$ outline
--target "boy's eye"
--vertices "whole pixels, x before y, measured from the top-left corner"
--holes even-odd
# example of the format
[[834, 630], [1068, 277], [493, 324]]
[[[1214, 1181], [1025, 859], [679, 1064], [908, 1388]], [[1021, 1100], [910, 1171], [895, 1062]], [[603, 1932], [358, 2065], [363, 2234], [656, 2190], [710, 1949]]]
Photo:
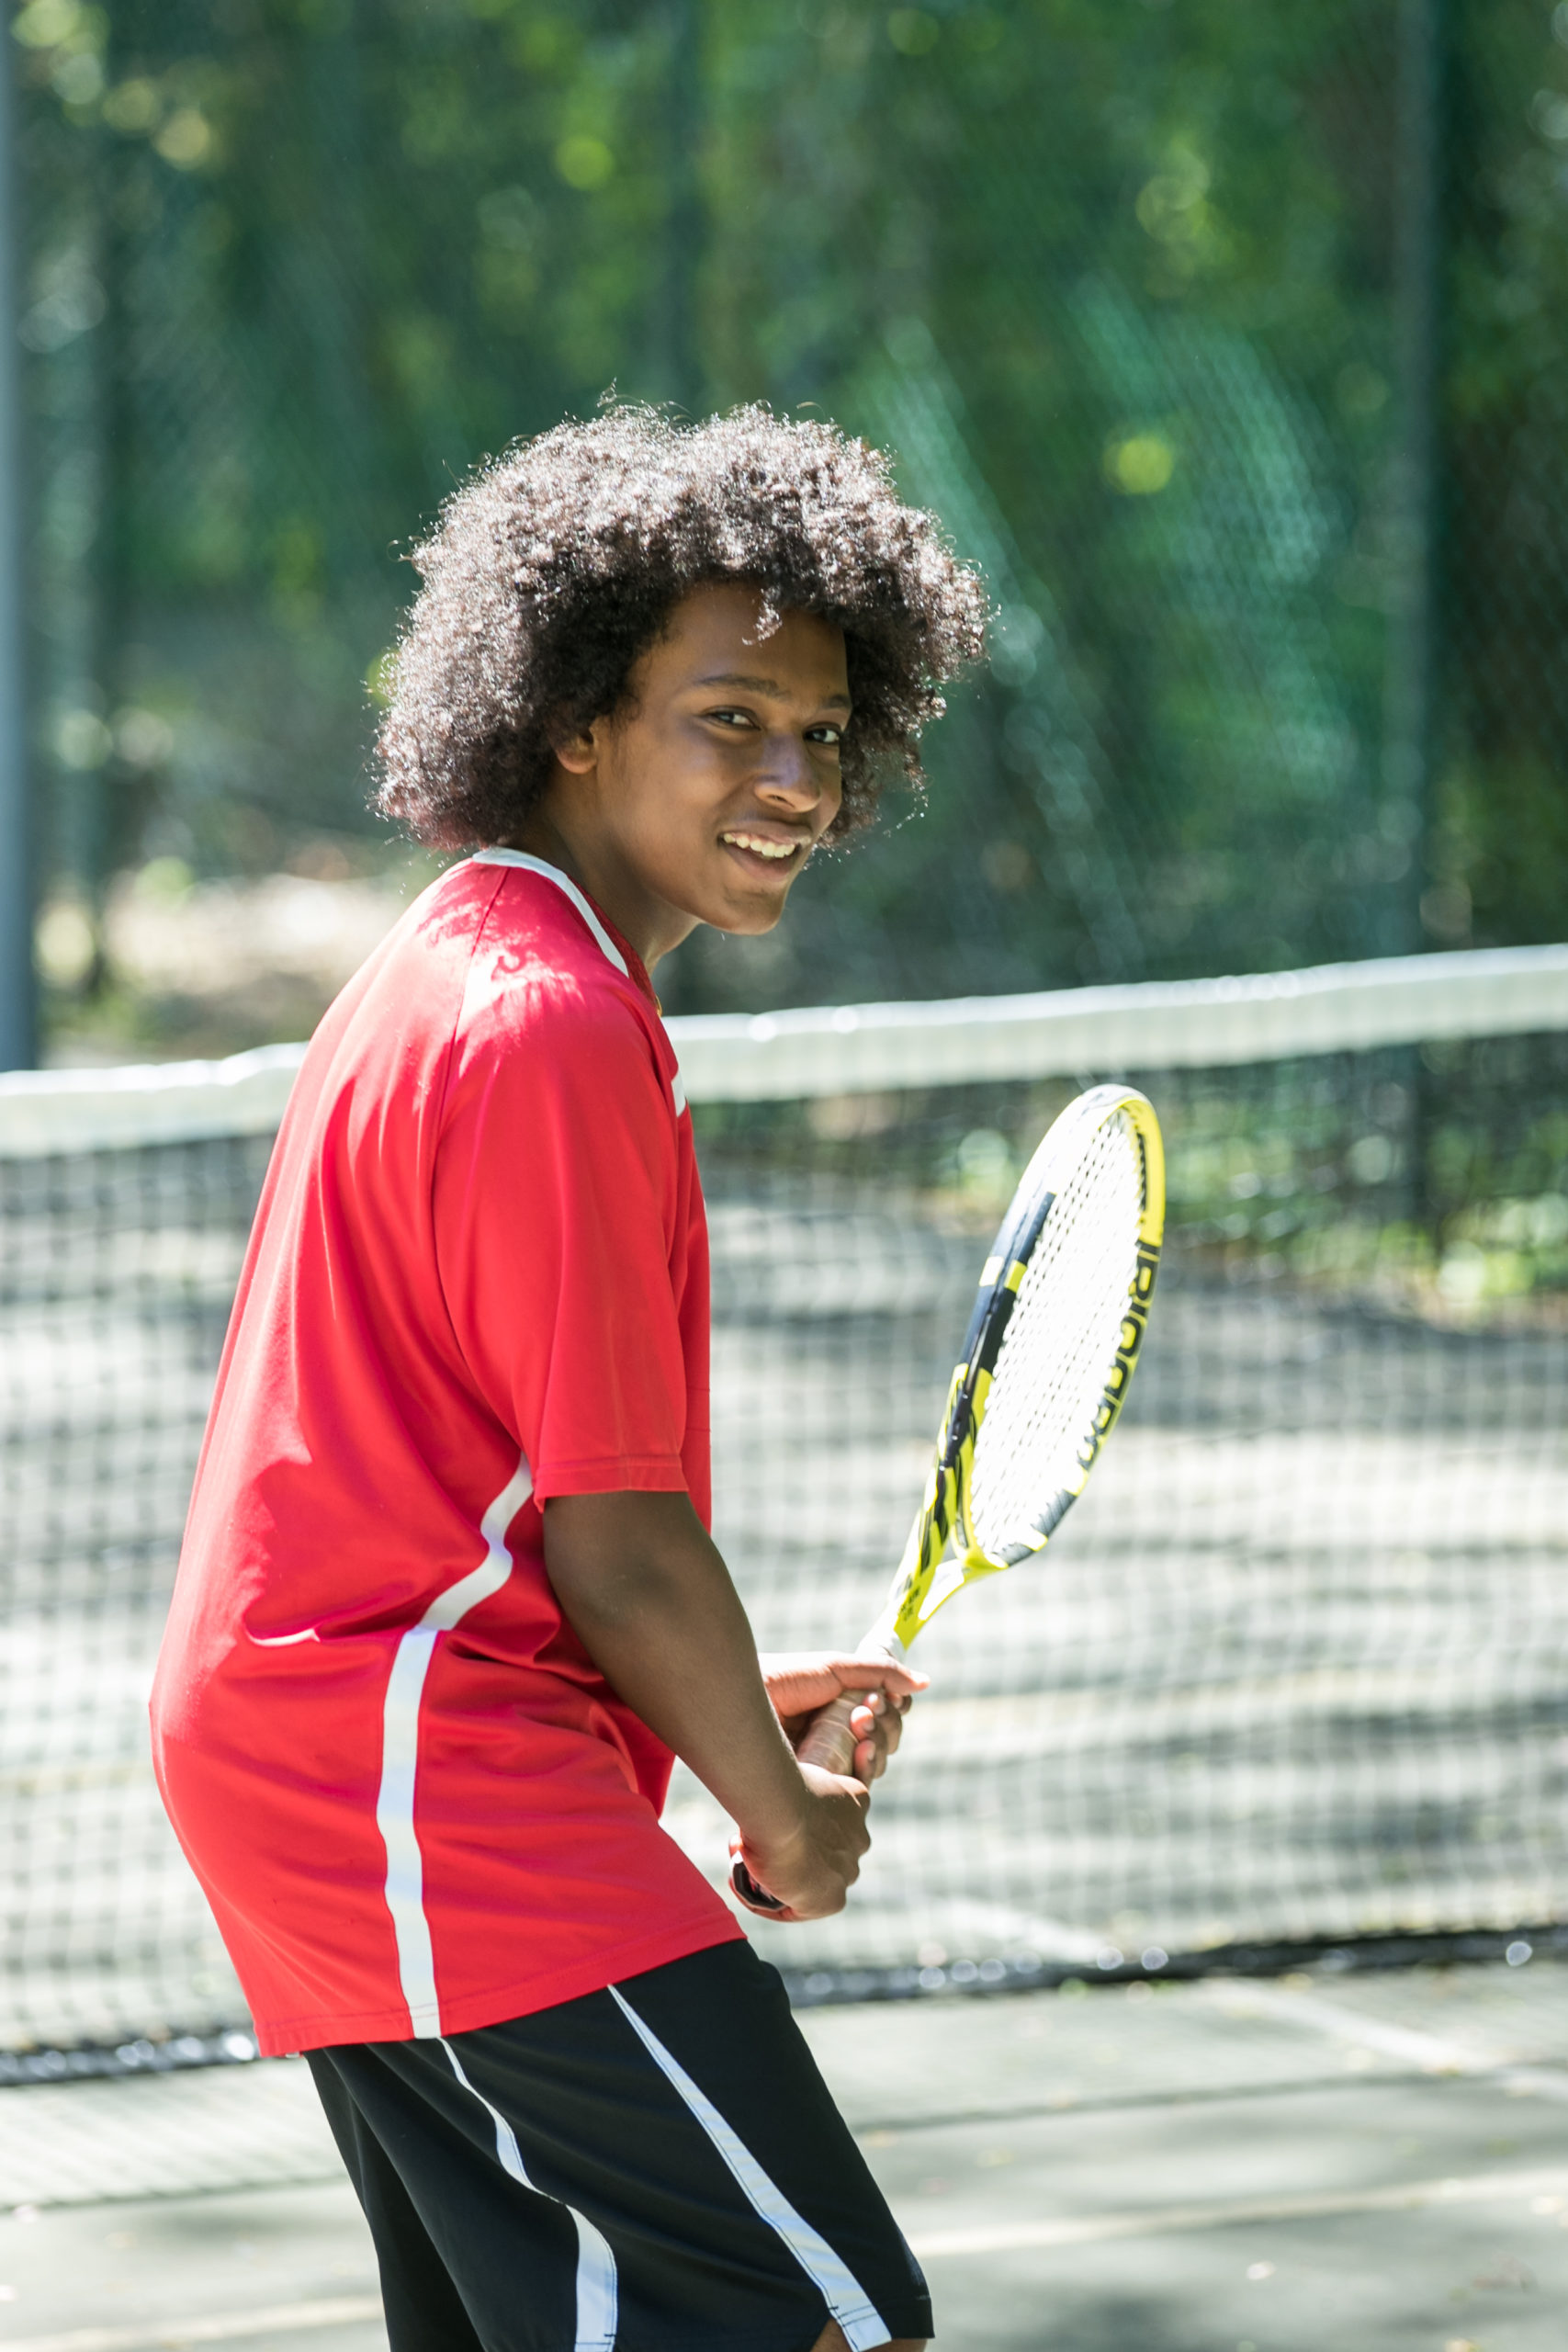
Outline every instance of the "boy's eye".
[[[754, 713], [741, 707], [719, 707], [702, 714], [707, 720], [735, 731], [761, 731], [760, 723]], [[842, 725], [833, 722], [821, 722], [805, 730], [805, 740], [836, 750], [842, 744], [844, 730]]]

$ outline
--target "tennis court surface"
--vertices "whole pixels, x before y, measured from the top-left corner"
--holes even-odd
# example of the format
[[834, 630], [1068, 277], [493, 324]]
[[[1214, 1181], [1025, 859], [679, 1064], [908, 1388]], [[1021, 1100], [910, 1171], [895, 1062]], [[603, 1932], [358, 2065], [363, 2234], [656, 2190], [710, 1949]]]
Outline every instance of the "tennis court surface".
[[[1568, 2001], [1558, 1964], [1530, 1964], [1113, 1986], [820, 2008], [806, 2018], [818, 2052], [932, 2281], [942, 2352], [1556, 2352], [1568, 2295]], [[376, 2352], [383, 2346], [369, 2247], [299, 2061], [0, 2091], [0, 2338], [19, 2352], [154, 2352], [154, 2347], [228, 2342], [259, 2352]]]

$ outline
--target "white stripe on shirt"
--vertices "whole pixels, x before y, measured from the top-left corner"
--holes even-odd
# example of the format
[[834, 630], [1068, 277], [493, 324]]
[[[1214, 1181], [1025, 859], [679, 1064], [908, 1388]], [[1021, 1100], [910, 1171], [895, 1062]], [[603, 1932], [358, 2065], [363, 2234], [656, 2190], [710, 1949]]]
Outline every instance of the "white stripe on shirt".
[[580, 912], [604, 956], [623, 976], [629, 977], [626, 962], [584, 893], [567, 875], [544, 860], [507, 846], [494, 843], [473, 854], [472, 863], [518, 867], [536, 873], [559, 888]]
[[434, 1598], [418, 1623], [400, 1636], [391, 1665], [383, 1709], [383, 1757], [375, 1817], [388, 1855], [384, 1894], [393, 1924], [400, 1984], [415, 2038], [437, 2038], [441, 2030], [431, 1932], [423, 1898], [423, 1858], [415, 1825], [414, 1810], [423, 1691], [438, 1634], [453, 1628], [467, 1612], [502, 1589], [512, 1571], [513, 1561], [504, 1541], [508, 1527], [532, 1492], [531, 1471], [524, 1456], [510, 1480], [484, 1512], [479, 1530], [486, 1555], [478, 1566]]
[[[522, 868], [540, 875], [558, 887], [581, 913], [604, 954], [622, 975], [630, 978], [626, 961], [583, 892], [562, 871], [541, 859], [505, 845], [492, 844], [474, 853], [469, 862]], [[686, 1093], [677, 1068], [671, 1082], [671, 1099], [677, 1118], [688, 1109]]]

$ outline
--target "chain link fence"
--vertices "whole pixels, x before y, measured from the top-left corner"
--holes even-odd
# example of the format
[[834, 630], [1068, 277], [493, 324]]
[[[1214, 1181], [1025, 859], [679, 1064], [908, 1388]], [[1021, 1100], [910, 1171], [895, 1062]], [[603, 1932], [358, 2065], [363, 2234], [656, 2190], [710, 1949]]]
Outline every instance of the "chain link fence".
[[[1258, 13], [1204, 0], [1021, 0], [890, 10], [857, 0], [28, 0], [10, 20], [23, 118], [39, 792], [50, 899], [44, 973], [57, 1036], [100, 1017], [120, 984], [100, 912], [128, 873], [174, 896], [208, 877], [373, 877], [393, 855], [364, 811], [376, 672], [412, 582], [398, 556], [476, 459], [617, 390], [699, 408], [759, 395], [887, 441], [908, 487], [986, 567], [1001, 611], [994, 676], [961, 693], [932, 744], [930, 805], [811, 876], [771, 941], [694, 940], [666, 991], [684, 1010], [1156, 977], [1554, 935], [1568, 867], [1564, 407], [1568, 378], [1568, 7], [1525, 0], [1295, 0]], [[140, 1042], [168, 1050], [190, 1027], [174, 988], [120, 1012]], [[299, 1002], [231, 1007], [227, 1043], [299, 1027]]]

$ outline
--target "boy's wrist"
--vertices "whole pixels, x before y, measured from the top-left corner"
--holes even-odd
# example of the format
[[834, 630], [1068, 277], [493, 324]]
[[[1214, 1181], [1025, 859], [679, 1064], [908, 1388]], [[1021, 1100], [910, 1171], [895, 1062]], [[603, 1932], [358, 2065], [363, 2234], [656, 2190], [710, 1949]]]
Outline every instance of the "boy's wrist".
[[797, 1765], [786, 1767], [780, 1776], [777, 1787], [759, 1795], [757, 1802], [736, 1811], [736, 1827], [750, 1846], [775, 1852], [786, 1850], [806, 1838], [811, 1798], [810, 1787]]

